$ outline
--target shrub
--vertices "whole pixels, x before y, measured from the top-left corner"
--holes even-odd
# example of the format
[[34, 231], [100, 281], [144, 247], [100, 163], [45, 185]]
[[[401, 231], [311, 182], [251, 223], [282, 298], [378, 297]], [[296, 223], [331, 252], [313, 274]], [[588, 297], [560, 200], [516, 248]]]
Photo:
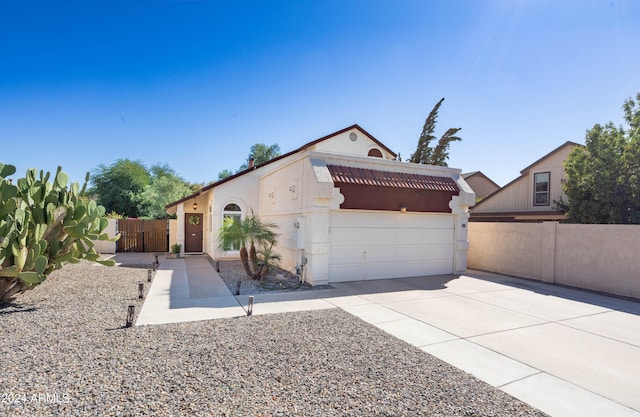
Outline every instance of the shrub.
[[11, 301], [14, 297], [42, 283], [50, 273], [68, 263], [76, 263], [83, 259], [110, 266], [115, 263], [111, 260], [101, 260], [93, 245], [95, 240], [117, 240], [120, 236], [110, 237], [104, 232], [108, 224], [103, 207], [84, 197], [88, 176], [81, 190], [77, 182], [68, 185], [68, 176], [59, 167], [52, 182], [48, 182], [51, 174], [40, 171], [38, 176], [36, 169], [28, 170], [25, 178], [18, 179], [16, 186], [6, 179], [16, 171], [15, 166], [0, 164], [0, 304]]

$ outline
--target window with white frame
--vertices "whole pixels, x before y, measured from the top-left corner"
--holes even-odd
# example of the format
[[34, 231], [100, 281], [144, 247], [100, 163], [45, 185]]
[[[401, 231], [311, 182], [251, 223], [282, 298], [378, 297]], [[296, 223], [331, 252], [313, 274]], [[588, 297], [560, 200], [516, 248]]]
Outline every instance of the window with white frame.
[[542, 206], [550, 204], [550, 172], [545, 172], [541, 173], [534, 173], [534, 189], [533, 204], [536, 206]]
[[[242, 215], [241, 209], [238, 205], [234, 203], [230, 203], [225, 206], [223, 210], [223, 217], [225, 224], [230, 221], [234, 223], [241, 221]], [[231, 251], [239, 251], [241, 246], [241, 241], [236, 241], [225, 247], [222, 249], [226, 252]]]

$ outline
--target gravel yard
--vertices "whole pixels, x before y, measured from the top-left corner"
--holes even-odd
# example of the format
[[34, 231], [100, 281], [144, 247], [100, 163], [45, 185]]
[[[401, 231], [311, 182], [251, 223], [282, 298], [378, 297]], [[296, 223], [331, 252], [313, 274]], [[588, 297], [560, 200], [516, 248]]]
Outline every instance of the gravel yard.
[[[249, 295], [261, 293], [292, 291], [304, 291], [333, 288], [329, 285], [313, 286], [307, 283], [300, 283], [297, 277], [293, 276], [292, 271], [281, 271], [274, 276], [267, 276], [264, 282], [250, 279], [247, 275], [240, 260], [232, 260], [230, 261], [221, 261], [217, 264], [220, 269], [219, 274], [232, 294], [235, 294], [238, 281], [241, 281], [239, 295]], [[216, 263], [211, 261], [215, 269]]]
[[133, 304], [138, 312], [142, 304], [137, 298], [137, 282], [146, 282], [147, 270], [121, 267], [108, 268], [81, 262], [58, 271], [39, 287], [20, 297], [17, 305], [0, 308], [0, 323], [3, 333], [0, 348], [0, 416], [48, 416], [71, 415], [104, 416], [530, 416], [545, 415], [512, 397], [338, 309], [164, 325], [124, 328], [127, 306]]

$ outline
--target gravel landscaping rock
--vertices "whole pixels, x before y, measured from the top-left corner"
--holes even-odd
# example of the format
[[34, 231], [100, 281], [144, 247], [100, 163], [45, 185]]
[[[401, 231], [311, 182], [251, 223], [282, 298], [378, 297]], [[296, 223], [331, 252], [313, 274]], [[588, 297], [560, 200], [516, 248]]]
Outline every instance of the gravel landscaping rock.
[[157, 416], [540, 416], [544, 414], [498, 390], [339, 309], [247, 317], [221, 320], [124, 328], [127, 306], [134, 304], [138, 312], [142, 304], [137, 298], [137, 283], [146, 281], [146, 270], [120, 267], [109, 268], [81, 262], [56, 272], [45, 283], [16, 300], [19, 304], [0, 308], [0, 323], [3, 333], [0, 349], [0, 416], [136, 416], [140, 415]]
[[220, 269], [219, 274], [232, 294], [236, 294], [237, 285], [240, 280], [241, 283], [238, 295], [249, 295], [261, 293], [278, 292], [305, 291], [311, 290], [328, 289], [334, 288], [330, 285], [319, 285], [313, 286], [305, 282], [301, 283], [299, 279], [289, 271], [281, 271], [273, 276], [267, 276], [263, 282], [251, 279], [247, 275], [240, 260], [222, 261], [217, 262], [210, 260], [214, 267], [219, 266]]

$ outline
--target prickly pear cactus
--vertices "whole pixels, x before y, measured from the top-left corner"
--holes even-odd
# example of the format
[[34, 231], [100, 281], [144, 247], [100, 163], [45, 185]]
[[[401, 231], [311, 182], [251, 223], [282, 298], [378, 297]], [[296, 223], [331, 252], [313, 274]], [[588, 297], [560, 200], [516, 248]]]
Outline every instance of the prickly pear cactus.
[[81, 190], [78, 183], [71, 183], [68, 187], [68, 177], [59, 167], [51, 183], [49, 173], [38, 172], [34, 169], [28, 170], [25, 177], [12, 184], [6, 178], [16, 172], [15, 166], [0, 164], [0, 304], [8, 302], [17, 295], [43, 282], [50, 273], [68, 263], [76, 263], [83, 259], [111, 266], [114, 262], [100, 260], [99, 255], [94, 248], [94, 241], [101, 240], [116, 241], [119, 236], [109, 237], [104, 231], [107, 226], [104, 208], [83, 196], [88, 180], [88, 176]]

